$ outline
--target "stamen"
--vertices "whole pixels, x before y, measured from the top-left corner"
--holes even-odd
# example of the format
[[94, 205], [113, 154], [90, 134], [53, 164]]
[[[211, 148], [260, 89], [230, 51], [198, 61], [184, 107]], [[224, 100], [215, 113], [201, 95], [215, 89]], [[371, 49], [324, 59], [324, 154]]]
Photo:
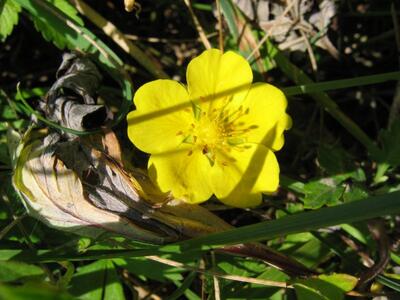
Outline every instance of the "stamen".
[[184, 143], [193, 144], [195, 143], [195, 137], [194, 139], [193, 135], [189, 135], [185, 137], [182, 142]]
[[205, 155], [210, 152], [209, 151], [207, 144], [206, 146], [205, 144], [202, 150], [202, 153]]
[[234, 137], [232, 138], [228, 138], [227, 140], [228, 144], [231, 144], [229, 145], [234, 146], [242, 144], [246, 142], [246, 140], [247, 139], [238, 137]]

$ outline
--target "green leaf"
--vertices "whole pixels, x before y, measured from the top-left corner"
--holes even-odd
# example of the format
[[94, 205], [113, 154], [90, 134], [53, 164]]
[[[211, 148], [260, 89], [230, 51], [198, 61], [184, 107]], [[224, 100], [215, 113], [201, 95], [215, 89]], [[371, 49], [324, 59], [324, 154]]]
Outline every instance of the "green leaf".
[[353, 237], [353, 238], [366, 245], [368, 241], [367, 240], [366, 235], [367, 233], [362, 231], [359, 227], [358, 229], [357, 226], [355, 226], [348, 224], [342, 224], [341, 226], [342, 230], [343, 230]]
[[178, 289], [177, 289], [167, 298], [165, 299], [170, 300], [174, 300], [180, 298], [180, 296], [184, 294], [189, 288], [193, 281], [196, 277], [197, 273], [195, 271], [191, 271], [188, 276], [186, 276], [185, 280], [180, 284], [176, 282], [177, 286], [178, 284]]
[[396, 119], [392, 124], [390, 128], [381, 130], [379, 134], [378, 140], [380, 141], [381, 147], [379, 151], [373, 152], [370, 153], [372, 159], [378, 162], [378, 168], [374, 180], [375, 184], [386, 180], [386, 177], [383, 176], [390, 167], [394, 168], [400, 165], [400, 119]]
[[80, 298], [81, 299], [95, 300], [110, 299], [120, 300], [121, 299], [125, 299], [122, 286], [120, 282], [113, 264], [111, 260], [100, 260], [82, 267], [78, 268], [77, 272], [73, 277], [71, 281], [69, 290], [71, 294]]
[[[314, 180], [304, 184], [303, 192], [305, 196], [302, 200], [304, 203], [304, 208], [313, 209], [317, 209], [325, 205], [332, 206], [339, 204], [344, 201], [347, 202], [364, 199], [364, 198], [368, 197], [368, 193], [364, 187], [359, 182], [365, 181], [365, 174], [362, 169], [356, 169], [355, 171], [338, 174], [335, 176]], [[348, 183], [344, 183], [344, 181], [352, 178], [352, 182]]]
[[345, 189], [335, 178], [326, 178], [316, 181], [312, 181], [305, 184], [304, 189], [305, 196], [303, 200], [305, 208], [313, 209], [317, 209], [325, 205], [331, 206], [339, 204]]
[[8, 285], [0, 284], [0, 300], [28, 300], [26, 299], [33, 300], [77, 300], [71, 296], [63, 291], [49, 284], [36, 282], [32, 282], [22, 286]]
[[355, 287], [357, 283], [357, 278], [346, 274], [334, 274], [330, 275], [321, 275], [317, 278], [301, 279], [297, 279], [293, 285], [294, 286], [299, 300], [339, 300], [344, 299], [345, 292], [351, 291]]
[[28, 277], [40, 276], [44, 274], [43, 270], [37, 266], [16, 261], [0, 261], [0, 282], [8, 282]]
[[347, 274], [334, 273], [329, 275], [324, 274], [317, 276], [322, 280], [328, 282], [335, 286], [344, 292], [348, 292], [354, 289], [358, 281], [359, 280], [355, 277]]
[[304, 183], [300, 181], [297, 181], [293, 179], [281, 174], [280, 177], [280, 184], [281, 186], [298, 193], [304, 193]]
[[9, 165], [10, 163], [10, 158], [9, 156], [7, 143], [4, 141], [0, 141], [0, 163], [2, 163], [6, 165]]
[[240, 257], [236, 257], [224, 255], [217, 255], [216, 258], [217, 261], [216, 266], [226, 274], [248, 277], [255, 277], [261, 274], [265, 269], [265, 264], [261, 262], [257, 261], [244, 259]]
[[21, 11], [21, 7], [16, 3], [12, 0], [0, 0], [0, 39], [2, 42], [5, 41], [6, 37], [11, 34], [14, 27], [18, 22], [19, 16], [19, 12]]
[[[278, 299], [282, 299], [282, 295], [280, 295], [282, 290], [281, 288], [275, 287], [262, 286], [258, 284], [239, 284], [238, 282], [234, 282], [225, 280], [221, 280], [220, 283], [226, 282], [226, 284], [221, 291], [221, 294], [224, 295], [223, 299], [272, 299], [279, 295]], [[275, 268], [271, 267], [265, 268], [265, 264], [264, 267], [265, 271], [255, 278], [259, 279], [270, 280], [274, 281], [285, 282], [289, 281], [289, 276]]]
[[[54, 26], [50, 20], [46, 18], [41, 15], [32, 16], [35, 26], [37, 30], [41, 32], [43, 36], [47, 41], [52, 42], [60, 49], [63, 49], [67, 47], [74, 50], [74, 45], [70, 43], [68, 39], [66, 39], [64, 34]], [[66, 0], [46, 0], [50, 3], [56, 8], [82, 26], [83, 22], [75, 8]]]
[[318, 160], [320, 167], [326, 171], [330, 175], [334, 175], [342, 173], [349, 171], [350, 166], [349, 159], [350, 158], [347, 152], [343, 148], [338, 146], [330, 147], [325, 145], [321, 145], [318, 150]]
[[140, 258], [122, 259], [115, 259], [114, 262], [120, 267], [126, 269], [133, 274], [162, 282], [165, 282], [169, 280], [174, 281], [179, 281], [183, 279], [183, 277], [181, 273], [185, 271], [185, 270], [174, 267], [168, 266], [164, 264], [144, 258]]
[[343, 201], [346, 202], [355, 201], [365, 199], [369, 196], [369, 194], [365, 187], [361, 185], [356, 183], [352, 183], [346, 187], [345, 193], [343, 195]]
[[295, 289], [297, 295], [297, 299], [300, 300], [328, 300], [330, 299], [326, 297], [317, 290], [305, 284], [301, 283], [295, 283], [293, 285]]
[[307, 242], [293, 251], [290, 251], [288, 254], [299, 262], [308, 267], [312, 269], [317, 266], [324, 261], [325, 261], [328, 256], [331, 253], [329, 248], [322, 243], [319, 239], [313, 237]]

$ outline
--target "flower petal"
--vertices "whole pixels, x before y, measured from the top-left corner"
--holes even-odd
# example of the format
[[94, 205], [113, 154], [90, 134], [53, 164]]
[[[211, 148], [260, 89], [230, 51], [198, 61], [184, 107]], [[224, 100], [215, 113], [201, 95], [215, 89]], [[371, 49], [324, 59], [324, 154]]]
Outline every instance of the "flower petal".
[[261, 201], [261, 197], [260, 193], [270, 193], [277, 190], [279, 182], [279, 165], [273, 152], [263, 145], [251, 144], [242, 144], [232, 148], [229, 153], [218, 153], [216, 163], [212, 169], [211, 180], [213, 191], [219, 200], [229, 205], [239, 207], [248, 207], [258, 205]]
[[160, 153], [171, 150], [179, 146], [184, 138], [180, 133], [188, 128], [193, 120], [190, 103], [188, 100], [188, 94], [184, 86], [177, 82], [170, 80], [157, 80], [148, 83], [139, 88], [134, 97], [134, 102], [136, 106], [136, 110], [129, 113], [127, 117], [128, 125], [128, 138], [142, 151], [154, 154]]
[[[236, 124], [242, 123], [242, 127], [251, 129], [245, 133], [246, 141], [252, 143], [260, 143], [275, 151], [281, 149], [284, 143], [283, 131], [290, 128], [292, 124], [291, 117], [284, 112], [287, 106], [287, 101], [282, 91], [272, 85], [264, 83], [256, 83], [258, 84], [253, 84], [245, 100], [241, 103], [243, 111], [247, 111], [248, 112], [237, 119]], [[239, 103], [241, 102], [235, 99], [235, 103]]]
[[191, 204], [202, 202], [208, 200], [212, 194], [212, 190], [209, 181], [209, 175], [211, 168], [209, 160], [202, 154], [200, 150], [192, 150], [192, 147], [186, 146], [178, 149], [174, 152], [163, 154], [151, 155], [148, 165], [149, 174], [153, 181], [160, 187], [161, 191], [166, 192], [171, 191], [174, 197]]
[[211, 49], [204, 52], [189, 63], [186, 76], [190, 98], [195, 101], [201, 99], [212, 100], [210, 105], [205, 106], [215, 108], [225, 104], [231, 94], [238, 94], [237, 97], [244, 97], [248, 90], [252, 82], [253, 77], [251, 68], [248, 62], [241, 56], [231, 51], [224, 53], [216, 49]]

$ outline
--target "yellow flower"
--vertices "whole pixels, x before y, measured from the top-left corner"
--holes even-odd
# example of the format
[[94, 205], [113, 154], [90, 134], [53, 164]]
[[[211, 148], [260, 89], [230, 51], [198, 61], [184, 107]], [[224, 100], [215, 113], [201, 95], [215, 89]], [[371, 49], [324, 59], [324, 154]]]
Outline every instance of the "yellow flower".
[[187, 70], [187, 87], [173, 80], [157, 80], [148, 83], [139, 88], [134, 97], [136, 110], [128, 114], [128, 137], [141, 150], [151, 154], [148, 164], [149, 174], [163, 192], [171, 191], [174, 197], [179, 198], [189, 203], [197, 203], [205, 201], [214, 194], [223, 203], [238, 207], [248, 207], [258, 205], [261, 201], [261, 193], [270, 193], [277, 190], [279, 182], [279, 166], [273, 151], [279, 150], [284, 144], [283, 131], [291, 127], [291, 119], [285, 112], [287, 102], [283, 93], [274, 86], [264, 83], [252, 84], [252, 70], [244, 58], [230, 51], [223, 53], [215, 48], [204, 52], [189, 63]]

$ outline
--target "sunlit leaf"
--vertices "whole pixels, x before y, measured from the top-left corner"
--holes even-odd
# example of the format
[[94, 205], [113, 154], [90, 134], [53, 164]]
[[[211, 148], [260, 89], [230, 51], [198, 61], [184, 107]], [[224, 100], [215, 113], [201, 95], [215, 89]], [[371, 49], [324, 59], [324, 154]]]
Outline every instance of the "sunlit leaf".
[[[41, 32], [43, 36], [46, 40], [54, 43], [58, 48], [63, 49], [67, 47], [73, 49], [74, 49], [74, 45], [70, 43], [56, 26], [49, 20], [38, 15], [39, 16], [32, 16], [36, 29]], [[53, 5], [63, 13], [72, 19], [79, 24], [83, 26], [83, 21], [78, 15], [78, 13], [74, 7], [66, 0], [46, 0]]]
[[19, 15], [20, 10], [21, 12], [21, 7], [16, 3], [12, 0], [0, 0], [0, 41], [4, 41], [7, 37], [9, 35], [12, 33], [14, 26], [18, 23]]

